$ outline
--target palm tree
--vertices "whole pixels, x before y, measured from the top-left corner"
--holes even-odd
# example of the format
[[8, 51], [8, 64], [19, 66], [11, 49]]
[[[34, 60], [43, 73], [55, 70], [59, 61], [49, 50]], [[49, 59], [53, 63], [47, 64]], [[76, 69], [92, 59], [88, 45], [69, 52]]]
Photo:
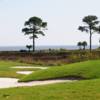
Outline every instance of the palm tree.
[[85, 50], [86, 49], [87, 43], [88, 42], [84, 41], [82, 42], [83, 50]]
[[26, 49], [27, 47], [29, 52], [31, 51], [32, 45], [26, 45]]
[[86, 25], [87, 26], [79, 26], [79, 28], [78, 29], [83, 32], [85, 31], [86, 32], [90, 34], [90, 39], [89, 37], [90, 41], [90, 53], [92, 49], [92, 35], [95, 31], [96, 33], [96, 27], [98, 26], [95, 26], [99, 24], [99, 22], [97, 16], [90, 15], [85, 17], [84, 16], [83, 21]]
[[77, 45], [78, 46], [79, 46], [80, 51], [82, 48], [82, 42], [78, 42]]
[[29, 20], [25, 22], [25, 28], [21, 29], [23, 30], [21, 31], [25, 33], [25, 35], [31, 35], [30, 38], [31, 39], [33, 39], [33, 53], [35, 50], [35, 39], [39, 37], [38, 36], [39, 34], [44, 36], [45, 35], [43, 31], [44, 31], [44, 28], [45, 30], [47, 26], [47, 22], [43, 22], [41, 18], [36, 17], [32, 17], [30, 18], [29, 19]]

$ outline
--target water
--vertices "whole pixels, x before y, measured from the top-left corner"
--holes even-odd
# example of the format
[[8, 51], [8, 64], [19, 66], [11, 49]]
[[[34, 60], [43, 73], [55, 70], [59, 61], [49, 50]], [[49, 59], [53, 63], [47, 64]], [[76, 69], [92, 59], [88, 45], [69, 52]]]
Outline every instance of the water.
[[[70, 45], [68, 46], [36, 46], [36, 50], [41, 50], [54, 49], [62, 49], [60, 48], [70, 50], [74, 50], [78, 49], [78, 46], [73, 45], [75, 46]], [[0, 51], [15, 51], [26, 50], [28, 49], [24, 46], [0, 46]], [[99, 47], [100, 46], [92, 46], [93, 49], [95, 49]], [[89, 48], [88, 46], [87, 49]]]

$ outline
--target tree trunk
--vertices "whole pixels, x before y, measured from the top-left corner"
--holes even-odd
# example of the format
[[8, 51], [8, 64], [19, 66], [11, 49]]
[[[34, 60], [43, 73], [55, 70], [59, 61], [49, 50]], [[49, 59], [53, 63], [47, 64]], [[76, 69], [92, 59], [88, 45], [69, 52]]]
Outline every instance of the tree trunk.
[[92, 50], [92, 33], [90, 28], [90, 53]]
[[29, 47], [29, 53], [31, 51]]
[[33, 36], [33, 52], [35, 52], [35, 42], [34, 33]]
[[79, 50], [81, 50], [81, 46], [79, 46]]
[[85, 44], [84, 46], [84, 51], [85, 49]]

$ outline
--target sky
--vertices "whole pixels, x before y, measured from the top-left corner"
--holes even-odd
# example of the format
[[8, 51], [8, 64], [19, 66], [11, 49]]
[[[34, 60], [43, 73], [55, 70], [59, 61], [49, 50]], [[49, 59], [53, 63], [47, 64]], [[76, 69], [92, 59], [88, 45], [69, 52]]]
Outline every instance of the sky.
[[[23, 46], [28, 44], [32, 44], [32, 40], [29, 39], [29, 36], [25, 36], [21, 31], [24, 26], [24, 22], [28, 20], [31, 17], [36, 16], [42, 18], [44, 22], [45, 21], [48, 22], [48, 30], [45, 31], [45, 36], [39, 36], [39, 37], [36, 41], [36, 45], [77, 45], [77, 42], [82, 41], [87, 41], [89, 45], [89, 34], [88, 34], [84, 32], [83, 33], [77, 30], [79, 25], [84, 25], [82, 22], [83, 17], [89, 15], [94, 15], [98, 16], [99, 21], [100, 19], [100, 0], [0, 0], [0, 46]], [[100, 35], [95, 33], [93, 36], [93, 45], [99, 45], [99, 41]]]

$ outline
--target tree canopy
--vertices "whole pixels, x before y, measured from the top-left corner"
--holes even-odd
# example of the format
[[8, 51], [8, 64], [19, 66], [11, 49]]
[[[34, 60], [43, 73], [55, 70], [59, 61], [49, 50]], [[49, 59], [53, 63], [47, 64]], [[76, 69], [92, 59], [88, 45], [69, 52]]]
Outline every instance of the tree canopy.
[[33, 39], [33, 53], [35, 50], [35, 39], [39, 37], [38, 36], [39, 34], [44, 36], [45, 34], [44, 35], [44, 30], [45, 30], [47, 26], [47, 22], [43, 22], [41, 18], [37, 17], [33, 17], [29, 18], [29, 20], [25, 22], [24, 26], [25, 24], [25, 28], [21, 29], [23, 30], [21, 31], [25, 33], [25, 35], [30, 35], [30, 39]]

